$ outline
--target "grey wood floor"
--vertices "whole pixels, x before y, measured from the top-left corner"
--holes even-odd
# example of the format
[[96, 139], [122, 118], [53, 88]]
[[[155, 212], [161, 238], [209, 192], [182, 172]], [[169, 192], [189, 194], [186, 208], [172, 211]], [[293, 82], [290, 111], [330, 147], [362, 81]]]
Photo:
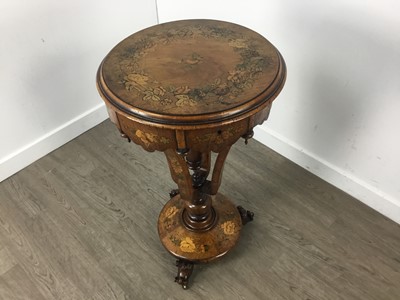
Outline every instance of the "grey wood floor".
[[217, 262], [196, 267], [190, 289], [185, 291], [173, 281], [176, 271], [173, 258], [163, 248], [159, 241], [156, 226], [158, 215], [173, 185], [163, 153], [147, 153], [137, 146], [129, 144], [119, 137], [116, 129], [110, 122], [106, 121], [4, 181], [0, 185], [0, 299], [94, 299], [278, 299], [400, 299], [400, 226], [252, 139], [248, 146], [241, 141], [234, 146], [227, 160], [221, 192], [239, 204], [257, 213], [255, 220], [243, 229], [240, 242], [227, 256]]

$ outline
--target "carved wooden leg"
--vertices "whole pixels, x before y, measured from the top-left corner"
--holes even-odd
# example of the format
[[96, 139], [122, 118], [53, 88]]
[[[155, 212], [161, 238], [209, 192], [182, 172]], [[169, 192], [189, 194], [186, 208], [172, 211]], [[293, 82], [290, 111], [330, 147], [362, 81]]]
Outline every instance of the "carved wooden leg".
[[180, 259], [179, 258], [176, 262], [176, 266], [178, 267], [178, 272], [176, 277], [175, 278], [175, 282], [176, 282], [181, 285], [183, 289], [187, 289], [188, 285], [189, 279], [193, 271], [194, 265], [192, 262], [187, 261]]
[[221, 184], [222, 178], [223, 169], [225, 161], [230, 150], [230, 146], [228, 147], [227, 147], [218, 154], [213, 171], [212, 177], [211, 184], [210, 194], [213, 195], [217, 194], [219, 188]]
[[202, 152], [201, 162], [201, 166], [200, 166], [203, 171], [204, 169], [205, 174], [205, 178], [207, 178], [209, 174], [211, 166], [211, 153], [209, 152], [204, 152], [203, 154]]
[[193, 189], [191, 176], [187, 167], [184, 155], [178, 154], [175, 150], [171, 149], [167, 149], [165, 152], [170, 170], [171, 175], [173, 180], [178, 186], [179, 192], [183, 199], [192, 200], [193, 196], [194, 189]]

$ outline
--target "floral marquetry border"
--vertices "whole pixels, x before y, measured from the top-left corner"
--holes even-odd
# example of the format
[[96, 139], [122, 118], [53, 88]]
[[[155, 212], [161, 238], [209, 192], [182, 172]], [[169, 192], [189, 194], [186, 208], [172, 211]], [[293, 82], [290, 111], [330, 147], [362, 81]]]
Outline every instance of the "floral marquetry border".
[[[121, 82], [127, 91], [137, 91], [143, 101], [153, 106], [178, 107], [189, 107], [198, 105], [201, 100], [217, 101], [222, 104], [230, 105], [226, 98], [234, 99], [246, 90], [251, 88], [255, 81], [270, 63], [270, 58], [260, 53], [253, 41], [242, 34], [231, 29], [214, 25], [202, 25], [198, 24], [174, 29], [167, 29], [149, 33], [136, 41], [120, 56], [120, 69], [123, 75]], [[224, 75], [203, 86], [196, 87], [184, 86], [164, 86], [139, 66], [139, 61], [158, 46], [167, 45], [179, 40], [194, 39], [199, 36], [226, 42], [240, 57], [240, 62]], [[203, 58], [198, 54], [194, 52], [181, 62], [189, 66], [201, 63]]]

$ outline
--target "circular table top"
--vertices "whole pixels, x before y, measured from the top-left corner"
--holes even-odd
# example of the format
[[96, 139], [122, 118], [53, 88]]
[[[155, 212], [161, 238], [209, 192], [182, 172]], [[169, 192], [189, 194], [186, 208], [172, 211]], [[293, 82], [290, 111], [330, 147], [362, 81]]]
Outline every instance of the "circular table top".
[[174, 124], [193, 124], [205, 122], [216, 122], [222, 119], [233, 118], [255, 108], [272, 99], [278, 94], [284, 83], [286, 72], [284, 61], [274, 46], [262, 36], [247, 28], [232, 23], [210, 20], [185, 20], [161, 24], [140, 31], [125, 39], [112, 49], [100, 66], [97, 81], [99, 90], [103, 97], [119, 109], [133, 117], [157, 123]]

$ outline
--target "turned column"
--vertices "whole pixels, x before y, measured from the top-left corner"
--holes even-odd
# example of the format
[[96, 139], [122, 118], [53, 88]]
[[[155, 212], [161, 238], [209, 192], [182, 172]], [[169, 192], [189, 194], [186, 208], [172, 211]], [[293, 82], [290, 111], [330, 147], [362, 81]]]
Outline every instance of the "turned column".
[[215, 212], [212, 207], [211, 197], [207, 194], [203, 192], [202, 188], [208, 175], [208, 171], [201, 168], [203, 154], [197, 151], [190, 150], [186, 156], [186, 161], [191, 174], [193, 193], [191, 199], [185, 199], [185, 206], [182, 217], [183, 219], [183, 223], [188, 229], [198, 231], [204, 231], [210, 229], [215, 224], [216, 216]]

